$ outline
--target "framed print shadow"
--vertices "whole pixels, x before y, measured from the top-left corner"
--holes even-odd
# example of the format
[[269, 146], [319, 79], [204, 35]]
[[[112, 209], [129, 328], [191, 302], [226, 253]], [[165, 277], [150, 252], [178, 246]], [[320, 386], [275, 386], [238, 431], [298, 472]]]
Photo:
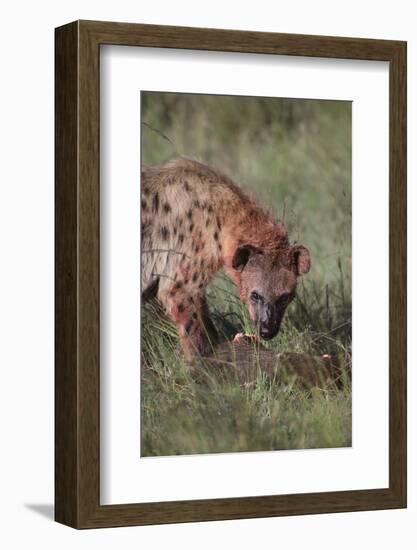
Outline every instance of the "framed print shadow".
[[85, 21], [78, 21], [55, 29], [55, 179], [56, 223], [55, 422], [55, 521], [77, 528], [91, 528], [384, 509], [406, 507], [406, 42]]

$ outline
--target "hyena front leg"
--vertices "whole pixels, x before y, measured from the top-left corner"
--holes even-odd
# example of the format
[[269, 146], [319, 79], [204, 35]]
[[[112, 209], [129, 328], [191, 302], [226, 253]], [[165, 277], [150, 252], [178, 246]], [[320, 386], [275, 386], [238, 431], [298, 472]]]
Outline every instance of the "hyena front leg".
[[175, 284], [163, 297], [160, 298], [168, 314], [176, 325], [184, 352], [185, 356], [189, 359], [196, 355], [208, 356], [212, 354], [217, 338], [217, 334], [214, 326], [210, 318], [205, 293], [200, 291], [198, 294], [191, 295], [189, 290]]

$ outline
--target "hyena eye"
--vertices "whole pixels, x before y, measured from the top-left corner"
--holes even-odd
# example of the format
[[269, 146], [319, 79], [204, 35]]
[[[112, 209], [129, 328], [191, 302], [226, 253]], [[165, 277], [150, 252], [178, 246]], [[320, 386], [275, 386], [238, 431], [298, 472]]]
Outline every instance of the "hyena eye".
[[257, 302], [262, 302], [263, 300], [262, 296], [260, 296], [257, 292], [253, 291], [250, 296], [252, 301]]

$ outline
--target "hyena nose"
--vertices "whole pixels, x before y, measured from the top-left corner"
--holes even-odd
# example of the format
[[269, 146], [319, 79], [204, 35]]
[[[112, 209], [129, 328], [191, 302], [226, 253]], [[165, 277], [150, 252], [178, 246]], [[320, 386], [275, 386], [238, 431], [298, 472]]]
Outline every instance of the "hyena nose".
[[262, 327], [260, 327], [260, 336], [265, 339], [268, 339], [269, 333], [268, 329], [266, 329]]
[[280, 326], [280, 322], [277, 321], [272, 314], [272, 311], [264, 311], [264, 314], [260, 321], [259, 328], [259, 332], [261, 337], [266, 340], [270, 339], [276, 336], [279, 330]]
[[263, 328], [261, 325], [260, 330], [260, 335], [263, 339], [267, 340], [271, 339], [275, 336], [278, 331], [276, 330], [272, 330], [268, 327], [269, 328]]
[[273, 338], [277, 333], [279, 329], [279, 325], [274, 324], [270, 322], [272, 321], [268, 321], [266, 322], [261, 322], [259, 329], [260, 335], [262, 338], [267, 340]]

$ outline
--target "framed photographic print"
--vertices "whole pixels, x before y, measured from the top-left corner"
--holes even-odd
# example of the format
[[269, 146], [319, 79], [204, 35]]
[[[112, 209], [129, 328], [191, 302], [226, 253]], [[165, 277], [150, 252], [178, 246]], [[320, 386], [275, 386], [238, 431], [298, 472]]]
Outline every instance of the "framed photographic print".
[[87, 528], [399, 508], [406, 507], [406, 46], [405, 42], [84, 21], [76, 21], [56, 30], [56, 520], [72, 527]]

